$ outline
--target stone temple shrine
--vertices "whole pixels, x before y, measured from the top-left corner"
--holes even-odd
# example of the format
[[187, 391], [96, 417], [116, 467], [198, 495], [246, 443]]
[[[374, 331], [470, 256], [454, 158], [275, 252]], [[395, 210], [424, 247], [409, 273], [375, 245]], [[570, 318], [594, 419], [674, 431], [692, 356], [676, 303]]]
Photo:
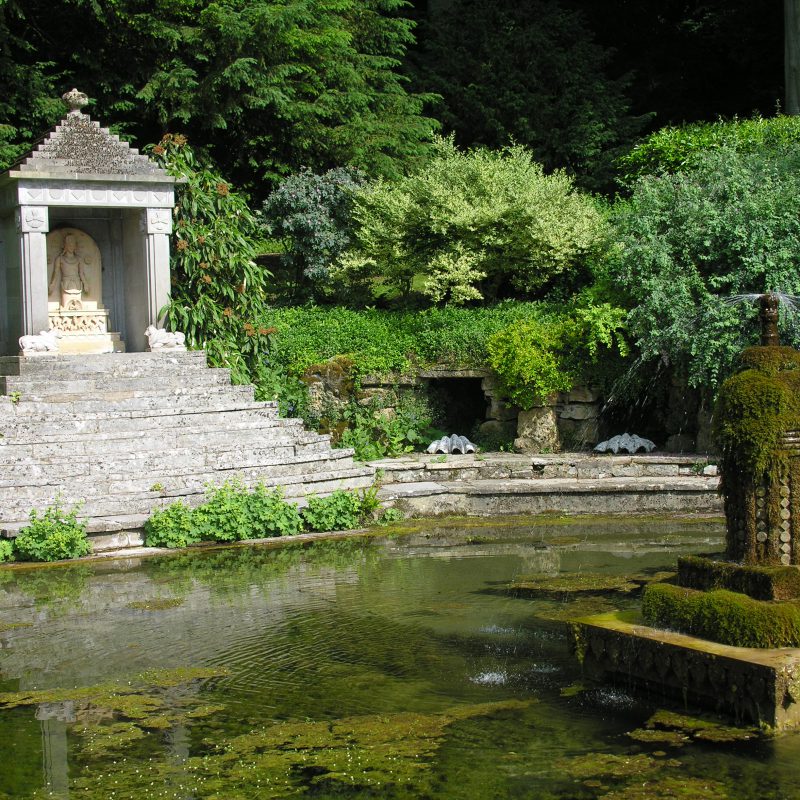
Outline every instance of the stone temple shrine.
[[141, 352], [147, 349], [146, 328], [158, 323], [159, 311], [167, 302], [169, 290], [169, 236], [171, 232], [175, 178], [81, 111], [88, 101], [86, 95], [74, 89], [63, 96], [70, 111], [30, 154], [0, 176], [0, 355], [17, 355], [19, 338], [57, 330], [59, 353]]

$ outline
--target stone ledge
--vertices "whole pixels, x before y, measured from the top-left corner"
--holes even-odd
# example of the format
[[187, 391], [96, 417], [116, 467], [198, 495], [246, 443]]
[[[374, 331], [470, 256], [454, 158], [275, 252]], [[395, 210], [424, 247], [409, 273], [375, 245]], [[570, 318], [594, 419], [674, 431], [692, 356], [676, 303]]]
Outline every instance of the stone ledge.
[[378, 499], [412, 516], [534, 514], [546, 513], [583, 514], [648, 514], [665, 512], [722, 514], [722, 503], [718, 493], [718, 481], [714, 478], [676, 478], [669, 480], [607, 478], [598, 480], [554, 479], [497, 479], [444, 482], [427, 481], [387, 484], [379, 490]]

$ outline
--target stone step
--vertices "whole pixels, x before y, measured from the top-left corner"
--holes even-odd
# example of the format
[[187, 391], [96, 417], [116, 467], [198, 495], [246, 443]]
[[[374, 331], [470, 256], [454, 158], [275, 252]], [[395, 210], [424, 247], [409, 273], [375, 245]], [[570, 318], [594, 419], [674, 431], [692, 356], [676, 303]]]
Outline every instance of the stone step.
[[50, 379], [28, 376], [0, 376], [0, 394], [18, 393], [24, 398], [60, 396], [66, 394], [78, 394], [92, 396], [108, 392], [119, 392], [148, 389], [156, 387], [162, 391], [181, 388], [187, 385], [196, 386], [230, 386], [230, 370], [222, 368], [208, 368], [203, 370], [195, 368], [188, 373], [175, 371], [159, 376], [147, 374], [136, 376], [127, 375], [119, 377], [114, 377], [103, 374], [80, 378]]
[[303, 421], [289, 418], [283, 419], [277, 416], [277, 403], [271, 401], [253, 403], [230, 409], [190, 411], [173, 414], [142, 415], [122, 414], [93, 415], [79, 419], [59, 418], [55, 421], [48, 415], [24, 415], [16, 418], [10, 405], [8, 413], [3, 413], [0, 396], [0, 432], [4, 437], [0, 442], [15, 442], [35, 440], [48, 441], [70, 441], [75, 437], [145, 433], [149, 431], [165, 432], [178, 429], [193, 430], [212, 427], [219, 430], [254, 428], [272, 421], [299, 426]]
[[110, 376], [136, 375], [145, 373], [160, 372], [169, 373], [182, 370], [196, 370], [205, 369], [207, 364], [205, 352], [201, 350], [166, 353], [121, 353], [66, 355], [44, 355], [24, 358], [12, 357], [0, 357], [0, 375], [7, 376], [15, 375], [29, 377], [77, 378], [99, 374]]
[[208, 404], [226, 400], [230, 402], [252, 401], [254, 389], [251, 385], [239, 386], [186, 386], [179, 389], [162, 390], [154, 386], [152, 390], [140, 390], [121, 392], [102, 392], [95, 396], [87, 396], [76, 394], [53, 395], [49, 397], [24, 396], [14, 404], [16, 416], [46, 412], [53, 416], [61, 415], [80, 416], [85, 413], [128, 411], [148, 411], [166, 408], [176, 410], [186, 408], [201, 408]]
[[160, 451], [173, 447], [184, 447], [193, 444], [213, 445], [236, 441], [248, 444], [262, 441], [262, 437], [297, 435], [304, 433], [303, 420], [265, 417], [248, 422], [222, 424], [218, 426], [184, 426], [114, 431], [99, 433], [83, 433], [38, 435], [32, 440], [30, 435], [0, 437], [0, 463], [5, 458], [19, 458], [26, 454], [35, 457], [51, 455], [83, 455], [95, 453], [140, 452], [148, 450]]
[[26, 470], [24, 475], [0, 479], [0, 509], [17, 500], [43, 496], [49, 492], [56, 493], [60, 488], [69, 486], [72, 493], [90, 496], [118, 491], [150, 490], [153, 485], [163, 486], [168, 493], [175, 486], [194, 485], [202, 486], [209, 482], [214, 483], [216, 471], [255, 467], [262, 468], [275, 476], [296, 474], [307, 468], [312, 471], [324, 468], [325, 464], [353, 464], [353, 452], [350, 448], [330, 449], [326, 447], [300, 448], [295, 444], [285, 447], [273, 447], [236, 459], [232, 452], [211, 463], [199, 463], [196, 459], [189, 468], [177, 461], [171, 464], [157, 462], [155, 468], [149, 463], [133, 461], [127, 466], [123, 463], [114, 464], [111, 470], [105, 470], [95, 465], [93, 472], [79, 471], [59, 475], [47, 465]]
[[291, 446], [304, 449], [310, 445], [330, 446], [330, 436], [299, 428], [295, 429], [278, 427], [257, 437], [252, 436], [252, 431], [225, 432], [221, 435], [200, 433], [195, 437], [190, 435], [178, 441], [169, 438], [141, 440], [145, 446], [137, 446], [134, 440], [85, 440], [80, 443], [88, 452], [75, 452], [67, 445], [59, 443], [11, 445], [0, 444], [0, 464], [5, 469], [46, 469], [62, 467], [91, 470], [106, 463], [118, 463], [127, 470], [127, 463], [132, 461], [168, 464], [172, 462], [187, 464], [193, 461], [213, 463], [224, 453], [243, 453], [247, 450], [267, 450], [272, 447]]
[[370, 462], [372, 466], [383, 471], [382, 483], [410, 483], [430, 481], [446, 481], [496, 479], [547, 479], [564, 478], [587, 479], [618, 478], [664, 478], [691, 475], [698, 467], [706, 464], [708, 459], [703, 456], [650, 455], [646, 456], [616, 455], [593, 455], [589, 453], [569, 453], [541, 456], [505, 453], [487, 453], [489, 454], [433, 456], [426, 454], [415, 454], [395, 459], [383, 459]]
[[332, 456], [331, 451], [321, 450], [294, 456], [290, 454], [247, 464], [229, 463], [212, 466], [199, 466], [193, 470], [169, 469], [158, 471], [111, 474], [94, 476], [91, 480], [77, 476], [64, 480], [53, 480], [52, 476], [45, 474], [15, 487], [0, 487], [0, 519], [27, 514], [30, 508], [48, 506], [59, 496], [72, 503], [139, 493], [149, 493], [156, 497], [175, 497], [188, 492], [203, 492], [209, 484], [216, 485], [240, 473], [257, 472], [261, 479], [273, 486], [300, 480], [314, 480], [317, 473], [343, 469], [365, 469], [360, 465], [355, 465], [346, 451]]
[[565, 478], [530, 480], [488, 479], [442, 482], [428, 481], [382, 485], [377, 498], [388, 506], [396, 507], [410, 516], [527, 514], [583, 514], [722, 513], [722, 501], [718, 491], [719, 482], [717, 478], [695, 476], [658, 479], [648, 478], [621, 478], [587, 479]]
[[[326, 494], [338, 489], [366, 488], [371, 485], [374, 473], [370, 468], [352, 466], [274, 477], [267, 468], [232, 469], [214, 472], [216, 485], [227, 479], [241, 478], [246, 485], [253, 486], [262, 481], [267, 487], [281, 486], [285, 491], [286, 498], [291, 499], [311, 493]], [[168, 496], [154, 491], [121, 493], [86, 499], [78, 513], [81, 518], [112, 516], [120, 514], [144, 514], [166, 506], [179, 499], [197, 506], [205, 497], [205, 486], [177, 490]], [[32, 503], [16, 504], [0, 512], [0, 528], [7, 529], [26, 519], [30, 508], [44, 508], [54, 502], [56, 495], [41, 495], [39, 500]], [[71, 506], [85, 499], [67, 488], [60, 493], [61, 502], [66, 506]]]
[[145, 380], [137, 387], [117, 390], [101, 389], [91, 392], [65, 392], [55, 391], [33, 392], [16, 396], [12, 400], [16, 408], [24, 410], [29, 404], [44, 403], [53, 404], [57, 409], [64, 405], [69, 405], [77, 411], [102, 409], [106, 407], [115, 408], [130, 401], [151, 398], [158, 400], [187, 397], [193, 397], [200, 399], [230, 396], [235, 397], [239, 396], [252, 397], [254, 388], [250, 385], [232, 385], [228, 383], [201, 383], [187, 382], [172, 386], [165, 386], [158, 382], [148, 386]]
[[[276, 407], [274, 402], [249, 402], [245, 399], [238, 400], [220, 395], [218, 398], [197, 398], [187, 397], [182, 402], [164, 403], [162, 398], [150, 403], [138, 399], [132, 403], [133, 408], [122, 408], [117, 405], [110, 408], [106, 405], [100, 410], [73, 409], [70, 404], [31, 403], [14, 405], [9, 403], [10, 414], [0, 407], [0, 432], [7, 425], [22, 422], [51, 422], [57, 419], [68, 420], [78, 415], [84, 420], [101, 420], [112, 421], [123, 418], [146, 418], [156, 416], [172, 416], [184, 414], [202, 414], [244, 410], [258, 410]], [[230, 387], [236, 389], [250, 390], [252, 393], [252, 387]]]

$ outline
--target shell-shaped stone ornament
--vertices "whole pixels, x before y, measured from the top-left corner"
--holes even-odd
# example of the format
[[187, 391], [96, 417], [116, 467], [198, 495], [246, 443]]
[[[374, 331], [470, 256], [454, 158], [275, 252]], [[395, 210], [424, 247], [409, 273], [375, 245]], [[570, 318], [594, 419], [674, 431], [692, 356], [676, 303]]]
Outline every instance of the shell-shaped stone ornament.
[[471, 442], [467, 437], [453, 434], [434, 441], [429, 445], [426, 452], [430, 454], [467, 454], [476, 452], [476, 445]]
[[612, 452], [616, 454], [622, 451], [632, 454], [642, 451], [648, 453], [655, 449], [656, 445], [651, 440], [635, 435], [626, 433], [616, 436], [595, 446], [594, 452]]

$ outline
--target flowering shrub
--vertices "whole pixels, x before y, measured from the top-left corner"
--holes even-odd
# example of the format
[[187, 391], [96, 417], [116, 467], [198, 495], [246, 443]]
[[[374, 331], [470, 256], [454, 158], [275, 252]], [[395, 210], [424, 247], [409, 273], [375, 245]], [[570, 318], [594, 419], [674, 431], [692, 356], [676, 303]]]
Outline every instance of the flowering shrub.
[[235, 383], [256, 382], [272, 331], [268, 327], [256, 324], [256, 319], [263, 313], [266, 281], [270, 274], [254, 262], [263, 235], [257, 215], [249, 209], [245, 196], [234, 191], [220, 175], [200, 163], [183, 135], [166, 134], [159, 144], [148, 148], [150, 155], [173, 176], [186, 180], [176, 186], [177, 200], [173, 216], [174, 221], [171, 300], [164, 310], [168, 327], [185, 332], [189, 347], [206, 348], [211, 365], [230, 367]]

